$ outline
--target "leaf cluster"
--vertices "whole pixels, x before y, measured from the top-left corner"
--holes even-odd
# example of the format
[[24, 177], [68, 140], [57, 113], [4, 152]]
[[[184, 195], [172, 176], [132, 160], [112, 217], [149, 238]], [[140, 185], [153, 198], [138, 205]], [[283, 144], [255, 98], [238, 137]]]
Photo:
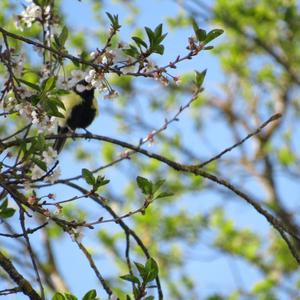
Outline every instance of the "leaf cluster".
[[[159, 271], [158, 266], [156, 262], [153, 258], [149, 258], [145, 264], [146, 265], [140, 264], [142, 263], [134, 262], [134, 263], [138, 272], [138, 275], [128, 274], [121, 276], [120, 278], [127, 281], [131, 282], [133, 285], [133, 289], [134, 299], [152, 300], [155, 298], [152, 296], [143, 297], [147, 295], [146, 288], [149, 288], [148, 284], [152, 282], [158, 275]], [[128, 294], [127, 296], [127, 300], [128, 300], [132, 299]]]
[[125, 54], [126, 54], [137, 59], [142, 58], [144, 59], [154, 53], [158, 54], [163, 55], [164, 51], [164, 45], [161, 44], [167, 35], [167, 33], [163, 33], [163, 26], [164, 25], [160, 24], [153, 30], [148, 27], [144, 27], [147, 35], [148, 41], [146, 41], [143, 39], [137, 36], [133, 36], [132, 39], [135, 43], [135, 45], [130, 43], [129, 48], [123, 50]]

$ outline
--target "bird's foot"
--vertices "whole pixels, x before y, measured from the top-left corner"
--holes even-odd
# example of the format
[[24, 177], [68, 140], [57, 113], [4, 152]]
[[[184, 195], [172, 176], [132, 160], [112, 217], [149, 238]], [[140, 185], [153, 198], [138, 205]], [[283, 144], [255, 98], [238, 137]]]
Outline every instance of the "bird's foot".
[[68, 126], [67, 126], [69, 133], [71, 133], [73, 136], [72, 137], [73, 142], [75, 139], [74, 134], [75, 136], [75, 130], [74, 130]]
[[86, 129], [84, 127], [83, 129], [85, 132], [87, 136], [86, 135], [86, 139], [90, 139], [88, 138], [92, 137], [92, 133]]

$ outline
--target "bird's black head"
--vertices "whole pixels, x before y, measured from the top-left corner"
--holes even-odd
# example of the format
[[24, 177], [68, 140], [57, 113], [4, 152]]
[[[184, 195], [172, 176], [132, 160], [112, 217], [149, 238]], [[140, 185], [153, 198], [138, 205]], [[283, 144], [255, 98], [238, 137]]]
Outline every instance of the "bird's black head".
[[76, 84], [73, 89], [75, 93], [79, 95], [81, 97], [86, 101], [92, 101], [94, 97], [94, 94], [95, 88], [93, 87], [87, 82], [83, 79], [76, 83]]

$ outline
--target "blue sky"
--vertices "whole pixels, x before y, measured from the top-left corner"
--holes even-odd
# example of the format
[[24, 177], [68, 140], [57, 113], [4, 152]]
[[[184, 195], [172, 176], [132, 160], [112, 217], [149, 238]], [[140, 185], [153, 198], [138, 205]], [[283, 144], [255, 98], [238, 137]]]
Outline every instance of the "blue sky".
[[[199, 243], [198, 247], [188, 252], [190, 256], [185, 270], [195, 278], [202, 296], [215, 291], [228, 292], [237, 287], [235, 274], [247, 274], [243, 284], [251, 285], [261, 276], [256, 271], [250, 268], [241, 260], [223, 256], [221, 259], [219, 253], [212, 252]], [[72, 293], [80, 297], [90, 289], [95, 288], [97, 281], [89, 266], [72, 240], [67, 237], [56, 244], [55, 249], [62, 272], [72, 288]], [[178, 8], [174, 1], [138, 1], [141, 13], [135, 21], [137, 27], [147, 26], [153, 28], [162, 23], [166, 23], [166, 17], [176, 15]], [[217, 59], [211, 52], [204, 52], [197, 59], [184, 63], [175, 71], [179, 74], [188, 71], [208, 69], [205, 85], [207, 91], [218, 91], [218, 87], [221, 82], [226, 83]], [[88, 1], [65, 0], [63, 4], [68, 24], [75, 30], [81, 31], [85, 28], [92, 28], [97, 29], [98, 24], [92, 19], [91, 8]], [[226, 196], [222, 199], [226, 204], [228, 215], [233, 217], [241, 227], [248, 227], [251, 223], [251, 228], [260, 232], [265, 232], [269, 227], [263, 218], [257, 214], [254, 210], [238, 200], [227, 203]], [[166, 49], [165, 56], [158, 60], [164, 64], [185, 51], [185, 42], [192, 32], [191, 28], [186, 28], [179, 31], [169, 31], [166, 25], [165, 30], [169, 32], [165, 43]], [[204, 129], [212, 136], [216, 135], [218, 149], [214, 149], [217, 152], [232, 143], [221, 122], [215, 121]], [[104, 274], [110, 274], [114, 270], [109, 270], [112, 265], [112, 257], [102, 249], [98, 242], [92, 243], [89, 239], [88, 246], [93, 248], [100, 270], [104, 270]], [[93, 132], [118, 137], [118, 132], [114, 125], [103, 115], [93, 125], [90, 129]], [[73, 176], [72, 170], [69, 166], [77, 163], [66, 150], [61, 156], [63, 177]], [[121, 24], [125, 23], [130, 11], [112, 1], [105, 10], [119, 15]], [[187, 123], [189, 117], [189, 112], [185, 112], [181, 117], [179, 126], [186, 134], [182, 136], [188, 144], [191, 138]], [[206, 200], [201, 205], [201, 209], [206, 210], [217, 201], [214, 193], [207, 192], [202, 194], [201, 198]], [[128, 40], [134, 28], [128, 28], [125, 24], [121, 30], [121, 35]], [[200, 151], [202, 155], [209, 153], [206, 147], [197, 144], [195, 151]], [[54, 187], [57, 195], [66, 193], [65, 187]], [[126, 183], [125, 178], [118, 177], [119, 182], [115, 183], [118, 187]], [[109, 178], [114, 178], [114, 171], [108, 171], [105, 175]], [[34, 239], [34, 244], [38, 245], [41, 237], [37, 235]], [[129, 142], [138, 143], [139, 133]], [[191, 201], [190, 195], [182, 199], [182, 203]], [[97, 207], [91, 206], [87, 209], [93, 213], [93, 209]], [[100, 45], [91, 44], [91, 51], [95, 47]], [[79, 167], [92, 167], [78, 164]], [[293, 187], [291, 191], [296, 191], [297, 187]], [[153, 122], [154, 128], [157, 123]], [[199, 118], [204, 117], [199, 114]]]
[[[232, 258], [224, 256], [221, 259], [218, 253], [212, 253], [210, 249], [206, 249], [200, 245], [192, 253], [185, 268], [188, 274], [191, 272], [198, 285], [198, 290], [202, 296], [215, 291], [221, 291], [228, 292], [236, 287], [233, 272], [230, 266], [234, 265], [236, 273], [242, 272], [246, 267], [245, 263], [238, 259], [232, 264]], [[80, 259], [81, 253], [74, 251], [75, 247], [72, 241], [64, 240], [55, 251], [59, 254], [62, 248], [69, 255], [57, 255], [62, 264], [67, 264], [66, 272], [66, 277], [72, 284], [74, 294], [81, 295], [87, 290], [95, 287], [96, 281], [94, 275], [89, 272], [89, 266], [84, 260]], [[135, 21], [137, 27], [147, 26], [153, 28], [162, 23], [166, 24], [166, 17], [176, 15], [179, 8], [173, 1], [139, 1], [139, 7], [141, 13]], [[207, 51], [194, 60], [182, 63], [176, 71], [177, 73], [208, 69], [205, 85], [205, 90], [218, 90], [217, 86], [224, 78], [217, 59], [211, 52]], [[87, 27], [99, 26], [91, 18], [90, 6], [82, 2], [65, 1], [64, 5], [68, 23], [77, 30]], [[163, 64], [168, 62], [180, 53], [184, 53], [187, 38], [192, 34], [192, 28], [186, 28], [179, 31], [169, 31], [165, 25], [165, 31], [168, 31], [168, 35], [165, 41], [165, 55], [160, 60]], [[247, 208], [242, 204], [234, 203], [228, 204], [228, 209], [235, 215], [239, 215], [241, 211], [246, 211], [241, 220], [242, 226], [246, 226], [255, 217], [258, 229], [267, 224], [261, 218], [257, 218], [256, 213]], [[218, 145], [221, 150], [224, 146], [228, 146], [228, 140], [221, 123], [214, 122], [211, 128], [206, 128], [209, 131], [217, 133], [223, 131], [223, 135], [218, 135]], [[110, 4], [105, 10], [113, 14], [118, 14], [120, 19], [121, 25], [128, 18], [128, 11], [122, 6], [115, 4]], [[111, 265], [107, 263], [107, 253], [103, 253], [101, 247], [96, 243], [93, 245], [102, 259], [97, 260], [98, 264], [105, 269]], [[100, 133], [105, 132], [111, 129], [111, 124], [107, 122], [107, 128], [102, 124], [105, 123], [103, 117], [91, 127], [91, 132], [95, 128], [101, 127]], [[215, 203], [215, 197], [213, 193], [206, 193], [205, 195], [207, 204], [203, 204], [203, 209]], [[256, 280], [258, 275], [256, 271], [248, 269], [247, 276], [247, 284]], [[132, 28], [127, 29], [125, 24], [121, 30], [121, 35], [128, 40], [133, 30]], [[187, 131], [185, 127], [185, 119], [189, 118], [189, 114], [187, 111], [181, 118], [180, 127]], [[80, 274], [85, 274], [83, 278], [79, 276], [77, 270], [81, 269]], [[183, 137], [188, 141], [190, 136], [186, 135]], [[67, 152], [64, 156], [64, 161], [67, 154]], [[203, 146], [203, 151], [207, 151]], [[75, 266], [73, 261], [77, 261]]]

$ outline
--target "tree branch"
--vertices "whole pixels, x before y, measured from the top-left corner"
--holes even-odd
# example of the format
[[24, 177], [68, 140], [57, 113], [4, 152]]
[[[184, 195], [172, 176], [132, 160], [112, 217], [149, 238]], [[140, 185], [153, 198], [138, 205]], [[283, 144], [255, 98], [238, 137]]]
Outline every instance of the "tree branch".
[[31, 300], [42, 300], [42, 299], [39, 295], [33, 288], [29, 282], [17, 271], [12, 263], [0, 250], [0, 264], [3, 269], [8, 273], [11, 278], [20, 288], [24, 294], [28, 296]]

